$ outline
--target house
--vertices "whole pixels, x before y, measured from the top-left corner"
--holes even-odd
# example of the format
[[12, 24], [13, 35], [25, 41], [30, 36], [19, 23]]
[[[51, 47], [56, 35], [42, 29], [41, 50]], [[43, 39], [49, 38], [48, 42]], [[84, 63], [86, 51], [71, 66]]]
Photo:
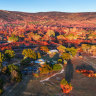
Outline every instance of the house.
[[54, 49], [54, 50], [47, 51], [49, 52], [46, 54], [58, 53], [58, 50]]
[[45, 64], [45, 60], [43, 59], [39, 59], [35, 61], [35, 63], [43, 67]]

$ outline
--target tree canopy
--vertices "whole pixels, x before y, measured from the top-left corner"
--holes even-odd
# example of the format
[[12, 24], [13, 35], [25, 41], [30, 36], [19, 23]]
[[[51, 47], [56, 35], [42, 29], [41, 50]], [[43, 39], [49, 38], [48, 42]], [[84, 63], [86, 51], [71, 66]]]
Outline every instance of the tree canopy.
[[24, 58], [30, 57], [28, 58], [36, 59], [36, 55], [35, 51], [34, 51], [31, 49], [25, 49], [22, 51], [22, 56], [23, 54]]

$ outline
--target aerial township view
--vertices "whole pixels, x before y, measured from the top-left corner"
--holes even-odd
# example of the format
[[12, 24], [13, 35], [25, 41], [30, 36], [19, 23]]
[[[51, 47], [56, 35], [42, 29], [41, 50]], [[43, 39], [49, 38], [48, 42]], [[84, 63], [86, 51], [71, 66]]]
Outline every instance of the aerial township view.
[[96, 1], [94, 0], [0, 0], [0, 96], [96, 96]]

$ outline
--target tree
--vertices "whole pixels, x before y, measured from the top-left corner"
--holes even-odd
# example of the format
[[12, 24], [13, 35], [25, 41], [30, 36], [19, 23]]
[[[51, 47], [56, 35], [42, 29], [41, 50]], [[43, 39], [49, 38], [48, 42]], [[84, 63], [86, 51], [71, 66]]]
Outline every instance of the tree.
[[2, 67], [2, 63], [4, 60], [4, 53], [3, 55], [0, 51], [0, 67]]
[[12, 50], [7, 50], [6, 49], [5, 54], [6, 59], [10, 61], [10, 59], [14, 57], [15, 56], [15, 52]]
[[37, 34], [35, 34], [32, 36], [33, 40], [38, 41], [36, 40], [40, 40], [41, 36]]
[[57, 48], [61, 54], [64, 52], [65, 52], [66, 47], [62, 45], [58, 46]]
[[61, 35], [57, 36], [57, 38], [58, 42], [59, 40], [59, 44], [62, 44], [65, 38], [64, 35]]
[[19, 40], [18, 36], [12, 35], [12, 36], [8, 38], [8, 42], [17, 42]]
[[68, 38], [69, 40], [73, 40], [75, 36], [73, 35], [75, 34], [70, 33], [72, 34], [69, 34], [65, 37]]
[[48, 36], [50, 41], [51, 41], [51, 38], [49, 37], [55, 36], [55, 32], [52, 30], [47, 30], [46, 36]]
[[73, 47], [69, 48], [66, 48], [66, 52], [67, 51], [73, 56], [75, 56], [77, 52], [77, 51], [78, 50]]
[[20, 82], [22, 78], [21, 71], [20, 73], [19, 67], [12, 64], [8, 66], [9, 71], [11, 75], [11, 79], [14, 81]]
[[49, 50], [47, 46], [41, 46], [40, 49], [41, 50], [47, 53]]
[[90, 45], [86, 44], [82, 44], [81, 46], [84, 52], [88, 52], [89, 48], [90, 50]]
[[27, 57], [34, 59], [35, 60], [36, 59], [36, 55], [35, 51], [34, 51], [31, 49], [24, 49], [22, 53], [22, 54], [24, 57], [25, 58], [29, 58]]
[[47, 64], [45, 65], [43, 66], [45, 67], [41, 67], [40, 70], [40, 74], [46, 74], [51, 73], [49, 72], [53, 69], [48, 65]]
[[37, 58], [40, 59], [41, 57], [41, 55], [38, 51], [37, 53]]
[[46, 34], [47, 36], [52, 37], [50, 36], [55, 36], [55, 32], [52, 30], [48, 30]]
[[67, 82], [65, 78], [61, 80], [60, 85], [62, 89], [63, 93], [67, 93], [67, 94], [71, 91], [73, 87], [72, 87], [71, 83]]
[[63, 60], [67, 60], [71, 59], [71, 55], [68, 53], [63, 53], [61, 56], [61, 57]]

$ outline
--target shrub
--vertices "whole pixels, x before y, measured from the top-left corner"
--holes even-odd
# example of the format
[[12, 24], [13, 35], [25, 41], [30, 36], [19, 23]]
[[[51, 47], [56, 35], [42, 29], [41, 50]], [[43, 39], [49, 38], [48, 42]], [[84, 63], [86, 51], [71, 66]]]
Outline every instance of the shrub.
[[53, 66], [53, 70], [56, 71], [63, 69], [62, 68], [61, 64], [54, 64]]
[[63, 93], [68, 93], [72, 90], [72, 86], [70, 82], [69, 84], [64, 78], [60, 83], [60, 85], [63, 91]]
[[58, 63], [62, 63], [62, 59], [58, 59]]
[[43, 66], [45, 67], [40, 68], [40, 73], [43, 74], [47, 74], [53, 69], [48, 65]]
[[19, 67], [12, 64], [8, 66], [9, 71], [11, 75], [11, 79], [14, 81], [19, 82], [22, 80], [22, 75], [19, 69]]

